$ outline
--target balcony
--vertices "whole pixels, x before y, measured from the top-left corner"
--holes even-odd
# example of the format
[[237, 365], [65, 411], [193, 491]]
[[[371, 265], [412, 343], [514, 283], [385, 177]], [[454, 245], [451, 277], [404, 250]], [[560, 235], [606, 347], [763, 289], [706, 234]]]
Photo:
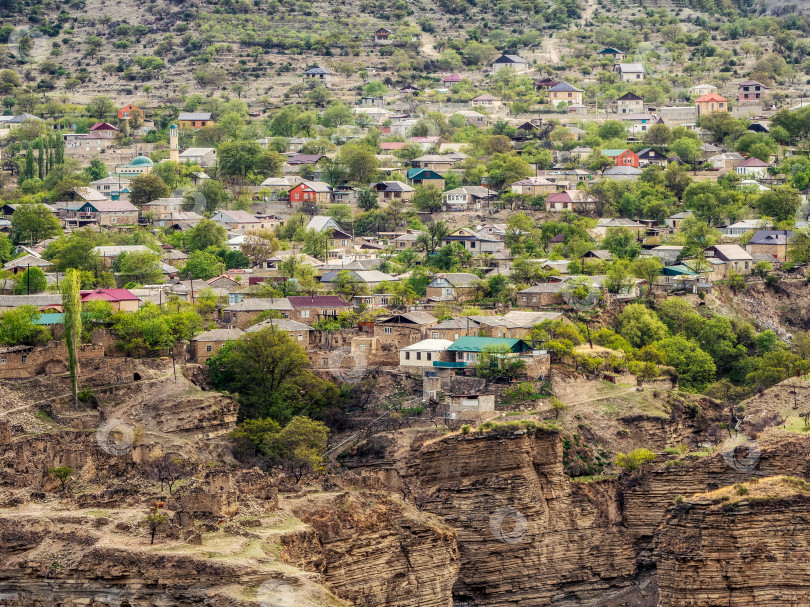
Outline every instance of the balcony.
[[462, 361], [433, 361], [433, 366], [441, 368], [465, 368], [467, 365], [467, 363]]

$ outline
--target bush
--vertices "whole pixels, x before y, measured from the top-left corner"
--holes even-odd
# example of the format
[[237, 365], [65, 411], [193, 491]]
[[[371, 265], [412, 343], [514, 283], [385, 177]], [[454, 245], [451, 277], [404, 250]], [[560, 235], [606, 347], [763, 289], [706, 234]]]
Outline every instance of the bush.
[[651, 451], [645, 448], [640, 448], [627, 453], [619, 453], [616, 458], [616, 465], [626, 472], [631, 472], [636, 470], [642, 465], [655, 459], [655, 454]]
[[462, 434], [467, 435], [469, 434], [471, 430], [471, 426], [466, 424], [462, 426], [461, 429]]
[[85, 388], [78, 391], [77, 396], [78, 400], [82, 402], [87, 402], [91, 400], [94, 396], [94, 391], [90, 388]]
[[768, 274], [765, 278], [765, 282], [767, 286], [774, 288], [779, 285], [780, 280], [780, 276], [773, 274]]

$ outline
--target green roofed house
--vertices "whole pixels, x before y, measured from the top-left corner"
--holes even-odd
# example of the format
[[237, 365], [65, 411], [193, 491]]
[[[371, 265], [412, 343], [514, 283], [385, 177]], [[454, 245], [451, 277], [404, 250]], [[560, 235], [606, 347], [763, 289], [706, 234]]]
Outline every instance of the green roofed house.
[[125, 177], [135, 177], [150, 172], [154, 166], [154, 162], [149, 158], [145, 156], [138, 156], [129, 163], [123, 164], [116, 166], [115, 173], [118, 175]]
[[33, 324], [43, 326], [50, 326], [54, 325], [63, 324], [64, 320], [64, 313], [41, 313], [37, 318], [33, 320]]
[[454, 358], [457, 363], [464, 363], [467, 365], [474, 365], [477, 361], [479, 354], [487, 348], [507, 346], [512, 354], [519, 354], [531, 350], [531, 346], [521, 339], [513, 338], [479, 337], [465, 336], [458, 339], [450, 346], [446, 350]]
[[407, 178], [409, 185], [414, 186], [419, 185], [435, 187], [443, 191], [445, 184], [445, 180], [443, 176], [432, 169], [416, 168], [412, 168], [407, 171]]

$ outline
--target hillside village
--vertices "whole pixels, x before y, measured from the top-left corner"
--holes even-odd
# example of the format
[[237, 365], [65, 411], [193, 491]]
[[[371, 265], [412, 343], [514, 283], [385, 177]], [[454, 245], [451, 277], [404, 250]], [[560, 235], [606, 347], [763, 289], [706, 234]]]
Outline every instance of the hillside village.
[[[755, 9], [740, 2], [658, 2], [647, 8], [628, 1], [485, 6], [462, 0], [335, 7], [276, 3], [159, 4], [115, 18], [101, 2], [93, 19], [37, 3], [29, 25], [18, 25], [11, 12], [0, 29], [0, 604], [25, 605], [56, 589], [61, 605], [95, 604], [70, 585], [90, 581], [145, 605], [159, 594], [176, 604], [262, 604], [282, 599], [262, 595], [269, 579], [295, 586], [296, 605], [498, 606], [518, 603], [647, 606], [803, 604], [802, 586], [787, 567], [723, 586], [712, 571], [717, 556], [693, 538], [695, 526], [716, 531], [714, 516], [737, 516], [739, 541], [768, 542], [757, 508], [803, 516], [809, 493], [803, 459], [810, 427], [810, 16], [772, 4]], [[50, 535], [38, 522], [70, 508], [65, 528], [90, 543]], [[128, 581], [99, 565], [103, 551], [133, 560]], [[526, 526], [516, 542], [493, 527], [494, 510]], [[565, 546], [558, 566], [519, 545], [525, 532], [544, 555]], [[601, 544], [609, 561], [592, 558], [584, 575], [572, 563]], [[689, 587], [679, 566], [690, 561], [700, 583]], [[168, 581], [154, 559], [186, 573]], [[785, 604], [773, 588], [799, 588]], [[284, 29], [309, 18], [313, 32]]]

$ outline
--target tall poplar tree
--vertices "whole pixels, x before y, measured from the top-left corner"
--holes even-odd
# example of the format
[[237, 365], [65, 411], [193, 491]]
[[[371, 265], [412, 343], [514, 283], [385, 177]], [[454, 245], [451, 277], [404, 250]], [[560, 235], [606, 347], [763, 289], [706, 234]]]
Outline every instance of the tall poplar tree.
[[61, 286], [62, 294], [62, 304], [64, 316], [65, 340], [68, 352], [68, 361], [72, 387], [74, 406], [78, 411], [78, 376], [79, 372], [78, 353], [82, 330], [81, 311], [80, 282], [78, 271], [74, 269], [67, 269]]

